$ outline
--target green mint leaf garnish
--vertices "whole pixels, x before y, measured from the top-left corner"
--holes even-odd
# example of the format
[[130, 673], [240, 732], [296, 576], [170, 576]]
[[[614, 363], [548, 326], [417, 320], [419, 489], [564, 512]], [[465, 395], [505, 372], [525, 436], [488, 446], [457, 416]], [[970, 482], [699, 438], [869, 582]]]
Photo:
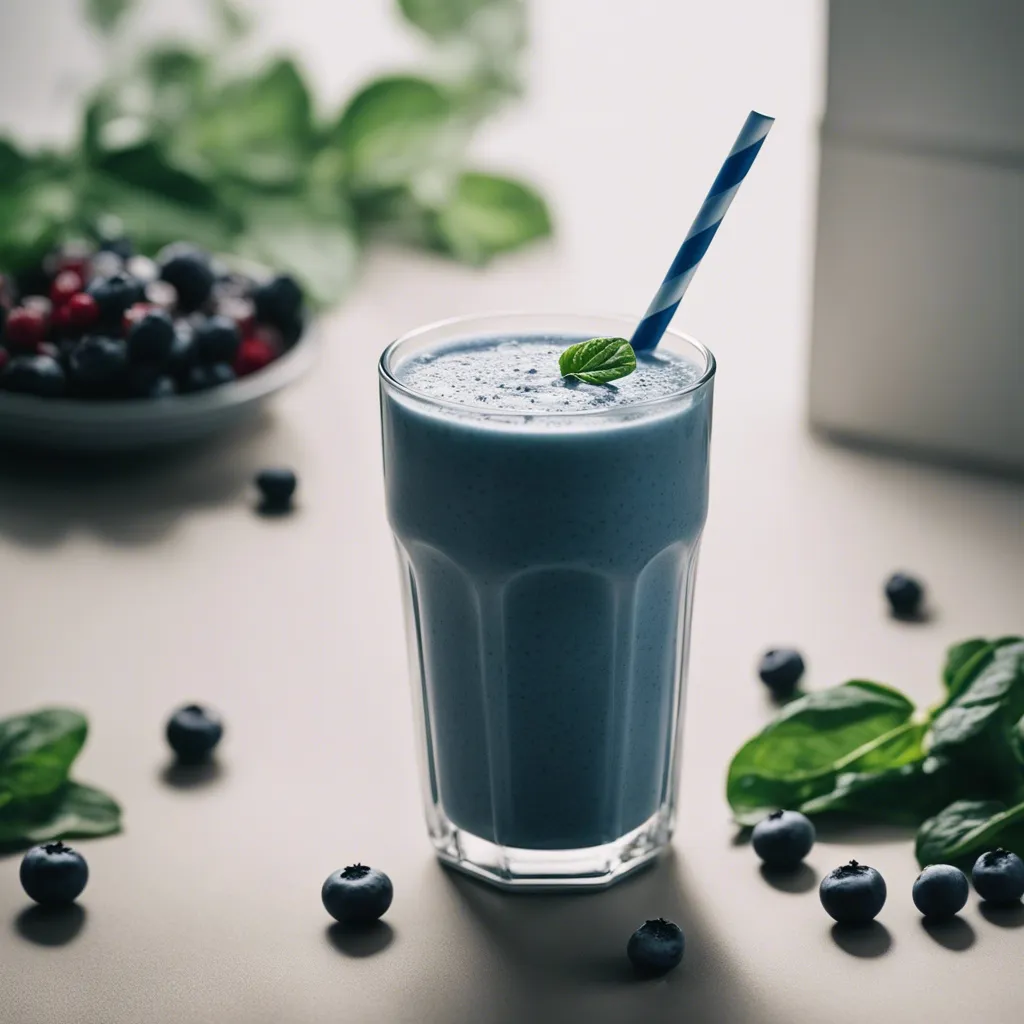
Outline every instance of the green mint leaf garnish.
[[572, 377], [587, 384], [601, 385], [631, 374], [636, 368], [636, 356], [630, 344], [626, 339], [605, 337], [591, 339], [571, 346], [562, 353], [559, 359], [559, 367], [563, 377]]

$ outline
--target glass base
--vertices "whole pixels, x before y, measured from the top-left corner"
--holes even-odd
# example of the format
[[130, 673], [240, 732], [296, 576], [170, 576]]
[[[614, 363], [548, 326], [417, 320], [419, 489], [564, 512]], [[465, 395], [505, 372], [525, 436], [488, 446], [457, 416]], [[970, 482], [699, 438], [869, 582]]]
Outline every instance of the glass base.
[[638, 828], [611, 843], [587, 848], [563, 850], [531, 850], [502, 846], [480, 838], [458, 828], [445, 819], [437, 823], [431, 837], [438, 857], [444, 864], [501, 888], [519, 891], [589, 890], [606, 888], [650, 862], [669, 845], [672, 830], [669, 812], [665, 809], [658, 812]]

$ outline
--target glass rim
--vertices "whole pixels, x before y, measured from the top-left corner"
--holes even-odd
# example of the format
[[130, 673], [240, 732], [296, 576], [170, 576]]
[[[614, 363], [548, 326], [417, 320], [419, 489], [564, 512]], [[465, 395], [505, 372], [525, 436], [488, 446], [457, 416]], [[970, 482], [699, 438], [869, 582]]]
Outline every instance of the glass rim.
[[625, 405], [583, 410], [545, 410], [533, 411], [486, 408], [434, 396], [410, 387], [395, 376], [390, 365], [394, 357], [407, 343], [439, 330], [460, 326], [470, 326], [504, 318], [528, 318], [541, 320], [545, 317], [571, 317], [618, 322], [629, 329], [624, 333], [631, 334], [638, 321], [638, 317], [612, 313], [574, 313], [563, 311], [538, 311], [508, 310], [460, 315], [431, 322], [407, 332], [388, 344], [378, 360], [378, 374], [382, 381], [403, 395], [432, 406], [457, 410], [484, 419], [563, 419], [613, 417], [668, 404], [700, 390], [715, 377], [717, 366], [716, 359], [710, 349], [697, 339], [681, 331], [666, 329], [665, 334], [684, 342], [697, 351], [704, 359], [703, 371], [697, 379], [684, 387], [668, 394]]

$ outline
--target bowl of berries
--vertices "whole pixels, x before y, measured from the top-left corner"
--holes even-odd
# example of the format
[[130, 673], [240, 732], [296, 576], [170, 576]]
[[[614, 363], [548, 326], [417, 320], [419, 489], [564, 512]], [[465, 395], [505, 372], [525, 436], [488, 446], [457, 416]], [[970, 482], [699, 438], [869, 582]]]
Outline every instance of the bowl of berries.
[[305, 328], [303, 293], [294, 279], [181, 242], [166, 247], [153, 258], [134, 254], [127, 239], [114, 239], [99, 246], [69, 244], [48, 255], [41, 265], [15, 277], [0, 276], [0, 443], [97, 453], [135, 450], [199, 439], [229, 427], [257, 411], [268, 398], [300, 376], [311, 365], [315, 347]]

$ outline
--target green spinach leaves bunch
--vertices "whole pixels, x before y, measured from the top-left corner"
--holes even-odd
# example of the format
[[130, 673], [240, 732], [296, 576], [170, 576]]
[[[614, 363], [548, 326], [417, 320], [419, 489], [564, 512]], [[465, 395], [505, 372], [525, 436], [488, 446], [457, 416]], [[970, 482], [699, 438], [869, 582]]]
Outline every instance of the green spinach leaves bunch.
[[921, 712], [899, 691], [877, 683], [855, 680], [827, 690], [807, 694], [786, 705], [775, 720], [738, 750], [728, 770], [727, 797], [737, 823], [751, 826], [776, 808], [796, 809], [811, 816], [835, 815], [918, 827], [916, 850], [921, 866], [937, 862], [968, 863], [982, 851], [999, 845], [1024, 855], [1024, 637], [1005, 637], [994, 640], [970, 639], [949, 649], [942, 674], [944, 698], [936, 708]]
[[69, 709], [51, 708], [0, 720], [0, 852], [55, 839], [101, 836], [119, 831], [121, 810], [113, 799], [100, 790], [69, 780], [70, 768], [85, 742], [88, 722], [80, 713]]
[[[254, 72], [244, 58], [251, 18], [231, 0], [208, 0], [217, 27], [206, 48], [167, 40], [142, 51], [125, 32], [140, 0], [86, 0], [86, 14], [106, 44], [111, 74], [84, 101], [78, 138], [68, 150], [29, 152], [12, 140], [0, 138], [0, 269], [17, 272], [38, 264], [47, 251], [64, 240], [104, 233], [97, 225], [115, 223], [147, 254], [181, 238], [295, 274], [317, 307], [338, 301], [353, 278], [366, 240], [380, 232], [476, 264], [551, 233], [545, 201], [526, 183], [466, 166], [466, 150], [479, 124], [519, 93], [526, 36], [524, 0], [396, 0], [401, 17], [431, 44], [432, 73], [392, 73], [365, 84], [338, 112], [322, 112], [296, 60], [279, 56]], [[359, 41], [341, 42], [338, 59]]]

